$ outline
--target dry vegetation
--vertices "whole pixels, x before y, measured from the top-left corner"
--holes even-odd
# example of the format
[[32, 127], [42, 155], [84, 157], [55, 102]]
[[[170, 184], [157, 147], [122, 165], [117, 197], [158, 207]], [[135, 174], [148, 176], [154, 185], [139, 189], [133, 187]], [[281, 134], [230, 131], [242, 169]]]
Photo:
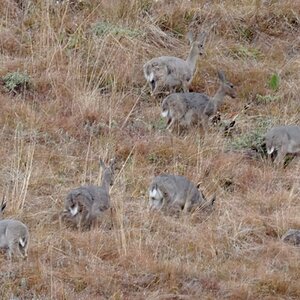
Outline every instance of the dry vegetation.
[[[299, 159], [293, 161], [282, 171], [263, 158], [250, 159], [243, 153], [273, 124], [300, 123], [300, 2], [292, 0], [280, 1], [273, 0], [209, 1], [92, 0], [72, 1], [58, 5], [49, 0], [1, 0], [0, 5], [0, 73], [1, 171], [0, 175], [1, 193], [6, 195], [8, 202], [6, 216], [20, 219], [28, 225], [31, 233], [28, 261], [16, 259], [10, 263], [0, 255], [0, 299], [300, 299], [300, 249], [283, 243], [280, 238], [287, 229], [300, 227], [300, 194]], [[237, 118], [237, 128], [231, 137], [226, 137], [216, 126], [205, 139], [196, 128], [184, 137], [168, 134], [160, 117], [159, 101], [151, 98], [142, 73], [142, 64], [152, 57], [163, 55], [187, 56], [188, 46], [185, 37], [191, 23], [191, 30], [198, 30], [215, 23], [207, 42], [205, 56], [199, 59], [197, 72], [192, 85], [193, 90], [213, 94], [217, 87], [216, 71], [221, 68], [238, 89], [238, 98], [226, 101], [222, 109], [222, 118], [229, 119], [241, 111], [246, 103], [252, 103], [251, 107]], [[78, 232], [59, 225], [58, 216], [68, 191], [83, 183], [99, 183], [99, 157], [108, 159], [117, 156], [119, 172], [111, 193], [114, 216], [107, 213], [100, 228], [86, 232]], [[147, 188], [153, 174], [168, 172], [186, 176], [195, 182], [200, 182], [205, 195], [217, 194], [216, 208], [211, 214], [195, 213], [191, 218], [152, 214], [147, 209]], [[272, 88], [270, 77], [277, 73], [281, 83]]]

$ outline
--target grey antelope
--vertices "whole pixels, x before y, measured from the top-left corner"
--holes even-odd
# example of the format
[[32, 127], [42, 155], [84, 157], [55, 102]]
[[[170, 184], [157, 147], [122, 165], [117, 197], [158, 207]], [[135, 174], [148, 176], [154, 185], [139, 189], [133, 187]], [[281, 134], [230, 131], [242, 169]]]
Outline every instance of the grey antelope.
[[195, 39], [190, 31], [188, 36], [191, 46], [188, 56], [186, 60], [177, 57], [171, 56], [162, 56], [154, 58], [145, 63], [143, 67], [144, 74], [145, 78], [149, 84], [151, 89], [151, 93], [154, 95], [161, 92], [164, 88], [169, 90], [167, 91], [175, 92], [176, 88], [182, 88], [184, 92], [189, 92], [189, 86], [193, 78], [196, 69], [196, 65], [197, 61], [199, 55], [203, 55], [206, 36], [208, 32], [201, 32]]
[[82, 186], [72, 190], [69, 192], [65, 200], [63, 213], [62, 217], [74, 224], [80, 229], [84, 227], [89, 228], [95, 225], [97, 218], [105, 211], [110, 208], [110, 197], [109, 190], [111, 185], [113, 185], [114, 173], [115, 161], [113, 158], [106, 167], [104, 163], [100, 158], [100, 165], [103, 169], [102, 176], [101, 185], [99, 186], [92, 185]]
[[208, 125], [209, 118], [215, 115], [227, 95], [234, 99], [237, 96], [236, 91], [232, 83], [227, 81], [223, 72], [219, 71], [218, 75], [220, 82], [219, 88], [214, 96], [210, 97], [203, 93], [175, 93], [171, 94], [164, 99], [162, 103], [162, 116], [167, 118], [167, 129], [172, 129], [176, 124], [179, 128], [179, 130], [190, 127], [193, 125], [202, 125], [203, 129], [206, 130]]
[[5, 249], [8, 258], [11, 259], [13, 254], [17, 252], [24, 258], [27, 258], [28, 245], [29, 241], [29, 233], [28, 229], [26, 225], [20, 221], [13, 219], [2, 219], [3, 212], [6, 206], [6, 203], [3, 198], [2, 202], [0, 206], [0, 248]]
[[271, 128], [266, 134], [265, 137], [266, 146], [268, 155], [271, 155], [275, 151], [277, 151], [277, 155], [275, 161], [275, 163], [279, 165], [284, 163], [284, 159], [287, 154], [295, 154], [300, 153], [300, 126], [292, 125], [282, 125], [284, 126], [279, 126]]
[[209, 201], [207, 201], [203, 194], [197, 187], [197, 186], [185, 177], [183, 176], [168, 174], [165, 174], [154, 177], [149, 187], [149, 202], [151, 210], [156, 209], [160, 209], [173, 211], [178, 212], [178, 211], [189, 212], [194, 209], [198, 207], [205, 207], [212, 206], [214, 203], [216, 198], [215, 196]]

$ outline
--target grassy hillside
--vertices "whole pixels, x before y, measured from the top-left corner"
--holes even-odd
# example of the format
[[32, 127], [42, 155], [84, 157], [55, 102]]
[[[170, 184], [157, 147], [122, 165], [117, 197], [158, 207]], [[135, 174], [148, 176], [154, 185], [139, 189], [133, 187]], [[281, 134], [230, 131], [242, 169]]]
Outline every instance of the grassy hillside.
[[[59, 4], [49, 0], [1, 0], [0, 5], [0, 140], [0, 187], [8, 202], [5, 216], [20, 219], [28, 225], [31, 233], [28, 261], [16, 259], [10, 263], [0, 254], [0, 299], [300, 299], [300, 248], [281, 243], [280, 237], [288, 228], [300, 228], [300, 195], [299, 160], [294, 160], [282, 171], [263, 158], [249, 155], [250, 148], [259, 144], [264, 133], [274, 124], [300, 124], [300, 2], [292, 0], [191, 1], [147, 0], [85, 0]], [[230, 120], [238, 113], [236, 128], [230, 137], [225, 137], [222, 128], [217, 126], [205, 138], [199, 129], [193, 129], [184, 137], [170, 134], [160, 116], [160, 99], [152, 98], [141, 68], [147, 60], [160, 55], [172, 55], [185, 58], [189, 50], [186, 38], [188, 30], [198, 32], [213, 25], [205, 49], [205, 55], [199, 59], [191, 90], [213, 95], [218, 86], [217, 70], [224, 70], [228, 79], [236, 85], [238, 93], [237, 99], [227, 99], [221, 109], [223, 120]], [[110, 193], [115, 214], [106, 213], [99, 229], [79, 233], [60, 225], [58, 219], [66, 194], [70, 189], [86, 183], [98, 184], [100, 180], [99, 156], [106, 160], [116, 156], [119, 172]], [[200, 182], [205, 196], [217, 195], [216, 207], [212, 213], [197, 212], [191, 216], [176, 217], [148, 212], [147, 188], [153, 176], [162, 172], [184, 175], [196, 183]], [[250, 109], [243, 111], [245, 104], [250, 104]]]

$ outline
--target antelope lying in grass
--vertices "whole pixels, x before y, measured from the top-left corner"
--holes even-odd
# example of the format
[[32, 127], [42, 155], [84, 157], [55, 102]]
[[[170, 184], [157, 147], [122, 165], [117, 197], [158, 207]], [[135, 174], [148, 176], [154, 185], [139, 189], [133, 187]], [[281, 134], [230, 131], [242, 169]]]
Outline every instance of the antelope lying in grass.
[[2, 219], [2, 215], [6, 205], [3, 198], [0, 208], [0, 248], [5, 249], [8, 258], [11, 259], [13, 254], [17, 251], [23, 258], [27, 258], [28, 245], [29, 241], [29, 232], [27, 226], [21, 222], [17, 220], [11, 219]]
[[202, 208], [206, 207], [213, 206], [216, 198], [215, 196], [209, 201], [207, 201], [202, 192], [190, 181], [186, 177], [177, 175], [165, 174], [154, 177], [149, 187], [149, 201], [151, 210], [156, 209], [161, 210], [159, 209], [168, 210], [174, 212], [182, 211], [185, 213], [189, 212], [196, 208]]
[[206, 130], [208, 126], [208, 120], [217, 113], [218, 109], [222, 104], [224, 99], [227, 95], [232, 98], [236, 98], [236, 91], [232, 83], [227, 81], [223, 72], [218, 72], [218, 76], [220, 80], [220, 85], [215, 95], [212, 97], [202, 93], [175, 93], [168, 96], [162, 101], [162, 116], [167, 118], [167, 129], [172, 129], [176, 124], [180, 132], [183, 128], [187, 128], [192, 126], [201, 124], [204, 130]]
[[275, 164], [279, 165], [283, 165], [286, 154], [295, 154], [300, 153], [300, 126], [292, 125], [287, 125], [283, 126], [279, 126], [271, 128], [266, 134], [265, 137], [266, 146], [268, 155], [271, 155], [275, 151], [277, 151], [277, 155], [275, 160]]
[[110, 187], [113, 183], [115, 160], [111, 160], [107, 167], [100, 158], [100, 164], [103, 169], [101, 185], [99, 186], [90, 185], [86, 186], [82, 186], [72, 190], [69, 192], [65, 200], [65, 208], [62, 216], [65, 220], [75, 224], [78, 229], [87, 228], [89, 229], [96, 224], [97, 218], [105, 211], [110, 208], [110, 198], [109, 191]]
[[151, 94], [154, 95], [160, 92], [165, 88], [169, 91], [175, 92], [176, 88], [182, 88], [184, 92], [189, 92], [189, 86], [193, 78], [195, 72], [198, 56], [204, 54], [204, 46], [207, 33], [203, 32], [195, 39], [190, 31], [188, 35], [191, 46], [189, 54], [186, 60], [177, 57], [171, 56], [163, 56], [154, 58], [144, 64], [143, 69], [145, 77], [150, 86], [151, 90]]

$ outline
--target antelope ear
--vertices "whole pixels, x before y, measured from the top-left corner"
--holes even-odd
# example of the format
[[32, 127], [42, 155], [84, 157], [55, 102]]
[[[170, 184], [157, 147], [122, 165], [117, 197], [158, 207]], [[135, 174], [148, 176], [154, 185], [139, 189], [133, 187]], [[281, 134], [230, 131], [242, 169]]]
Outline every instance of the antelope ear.
[[224, 72], [223, 71], [219, 71], [218, 69], [218, 77], [220, 80], [220, 81], [224, 83], [226, 79], [225, 78]]
[[106, 167], [102, 159], [100, 158], [99, 162], [101, 167], [103, 168], [107, 168]]
[[194, 36], [192, 32], [190, 30], [187, 34], [187, 37], [189, 41], [189, 44], [192, 44], [194, 41]]
[[114, 170], [116, 163], [116, 158], [112, 158], [109, 162], [109, 165], [112, 170]]
[[197, 37], [197, 41], [201, 43], [202, 44], [204, 44], [207, 36], [207, 32], [206, 31], [202, 31], [204, 32], [199, 33]]
[[6, 207], [6, 203], [7, 204], [5, 201], [4, 203], [2, 203], [1, 207], [0, 212], [3, 212]]

